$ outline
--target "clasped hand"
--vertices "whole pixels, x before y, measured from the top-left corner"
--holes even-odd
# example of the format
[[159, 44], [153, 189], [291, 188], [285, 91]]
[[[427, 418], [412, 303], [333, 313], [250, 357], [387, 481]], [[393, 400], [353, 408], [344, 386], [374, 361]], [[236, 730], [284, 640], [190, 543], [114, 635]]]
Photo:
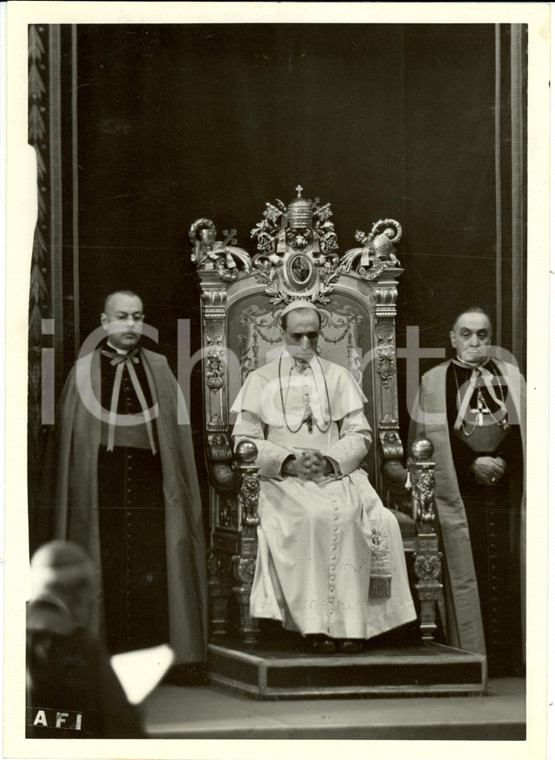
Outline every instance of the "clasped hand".
[[476, 481], [483, 485], [492, 486], [499, 482], [504, 475], [507, 468], [507, 463], [500, 457], [482, 456], [475, 459], [471, 466], [471, 470]]
[[316, 482], [320, 480], [328, 474], [333, 471], [330, 462], [318, 451], [304, 451], [293, 460], [288, 461], [284, 468], [285, 474], [296, 477], [304, 481], [311, 480]]

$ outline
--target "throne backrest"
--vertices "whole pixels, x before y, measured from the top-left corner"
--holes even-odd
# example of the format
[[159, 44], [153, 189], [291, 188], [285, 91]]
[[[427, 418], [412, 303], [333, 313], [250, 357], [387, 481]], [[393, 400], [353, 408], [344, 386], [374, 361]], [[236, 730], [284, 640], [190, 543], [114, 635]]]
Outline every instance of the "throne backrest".
[[[374, 431], [378, 429], [374, 409], [374, 387], [375, 377], [371, 361], [364, 366], [364, 361], [371, 357], [374, 322], [370, 305], [358, 301], [350, 293], [337, 293], [324, 305], [318, 306], [322, 319], [319, 343], [320, 356], [348, 368], [354, 380], [363, 391], [367, 399], [365, 412]], [[280, 315], [283, 304], [274, 305], [270, 303], [268, 295], [262, 291], [236, 301], [228, 308], [226, 318], [227, 346], [239, 359], [241, 385], [250, 372], [276, 357], [283, 349], [283, 339], [280, 327]], [[377, 459], [377, 447], [373, 447], [366, 464], [373, 483], [375, 479]], [[232, 405], [234, 390], [230, 384], [227, 402]]]
[[[319, 345], [322, 357], [348, 367], [367, 398], [365, 411], [372, 427], [374, 443], [366, 464], [371, 481], [386, 503], [380, 464], [385, 460], [402, 460], [403, 452], [399, 434], [396, 370], [395, 321], [398, 276], [402, 273], [394, 246], [402, 234], [398, 222], [388, 219], [375, 223], [369, 233], [357, 231], [354, 236], [360, 246], [339, 254], [330, 205], [302, 198], [299, 186], [298, 195], [287, 207], [279, 201], [266, 205], [262, 219], [250, 232], [257, 241], [257, 251], [249, 252], [236, 246], [235, 230], [225, 231], [220, 241], [211, 219], [199, 219], [190, 227], [190, 238], [194, 245], [192, 256], [200, 276], [204, 359], [205, 427], [208, 466], [214, 473], [221, 463], [231, 461], [230, 429], [233, 422], [230, 407], [248, 373], [273, 358], [283, 344], [279, 322], [280, 311], [294, 299], [310, 299], [324, 315]], [[213, 491], [210, 500], [219, 501], [219, 495]]]

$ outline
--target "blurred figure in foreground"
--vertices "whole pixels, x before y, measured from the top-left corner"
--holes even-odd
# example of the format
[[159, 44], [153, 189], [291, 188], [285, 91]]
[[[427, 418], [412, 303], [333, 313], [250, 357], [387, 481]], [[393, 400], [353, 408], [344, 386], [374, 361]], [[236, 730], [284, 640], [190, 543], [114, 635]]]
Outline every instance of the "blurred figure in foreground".
[[103, 648], [88, 630], [91, 615], [94, 576], [92, 563], [83, 550], [75, 544], [54, 540], [38, 549], [31, 561], [32, 594], [27, 606], [26, 625], [26, 738], [139, 738], [144, 737], [140, 713], [130, 704]]

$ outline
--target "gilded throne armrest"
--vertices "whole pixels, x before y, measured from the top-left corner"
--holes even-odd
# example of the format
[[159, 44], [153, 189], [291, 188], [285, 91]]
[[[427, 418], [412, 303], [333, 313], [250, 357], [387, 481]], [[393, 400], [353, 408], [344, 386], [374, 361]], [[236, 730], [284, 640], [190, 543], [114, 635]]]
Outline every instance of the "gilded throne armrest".
[[231, 596], [235, 597], [238, 614], [238, 628], [242, 645], [248, 648], [257, 645], [259, 630], [257, 620], [250, 617], [250, 597], [258, 548], [257, 529], [259, 522], [258, 514], [259, 484], [258, 468], [255, 463], [258, 452], [254, 443], [242, 440], [229, 463], [215, 464], [211, 467], [211, 484], [219, 496], [218, 525], [214, 531], [209, 560], [209, 587], [211, 602], [211, 635], [216, 639], [226, 636], [229, 632], [231, 614], [230, 605]]
[[435, 519], [434, 505], [435, 493], [435, 464], [431, 459], [433, 452], [433, 445], [427, 438], [419, 438], [413, 442], [407, 465], [410, 478], [412, 513], [415, 527], [414, 570], [417, 580], [415, 586], [420, 606], [419, 617], [421, 636], [423, 643], [433, 642], [436, 628], [436, 609], [442, 593], [442, 585], [440, 581], [441, 565], [441, 554], [439, 550], [439, 539], [434, 525]]
[[[386, 503], [397, 519], [401, 533], [408, 567], [413, 574], [412, 586], [419, 608], [419, 619], [421, 638], [424, 643], [433, 641], [436, 629], [436, 608], [442, 592], [442, 585], [440, 581], [441, 565], [441, 554], [439, 550], [439, 541], [435, 526], [434, 500], [435, 484], [434, 474], [435, 464], [432, 460], [433, 446], [427, 438], [421, 438], [413, 442], [406, 466], [402, 465], [398, 458], [388, 458], [382, 465], [382, 469], [386, 494]], [[389, 453], [387, 449], [383, 449], [383, 453]]]

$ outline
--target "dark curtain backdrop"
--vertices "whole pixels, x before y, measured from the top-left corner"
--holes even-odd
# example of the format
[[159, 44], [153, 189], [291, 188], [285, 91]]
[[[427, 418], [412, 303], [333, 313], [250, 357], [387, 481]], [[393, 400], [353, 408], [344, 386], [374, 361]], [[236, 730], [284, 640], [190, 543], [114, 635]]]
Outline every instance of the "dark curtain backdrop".
[[[78, 27], [78, 113], [80, 322], [82, 340], [97, 324], [104, 294], [120, 287], [132, 287], [143, 295], [149, 321], [161, 329], [160, 346], [175, 367], [177, 317], [193, 320], [193, 349], [198, 347], [198, 296], [187, 234], [190, 223], [202, 215], [213, 219], [219, 231], [236, 227], [239, 246], [251, 246], [249, 231], [261, 217], [265, 202], [278, 198], [289, 203], [299, 182], [308, 196], [331, 202], [341, 250], [355, 246], [354, 230], [369, 231], [373, 222], [388, 216], [400, 221], [405, 231], [398, 252], [405, 271], [400, 281], [398, 345], [404, 347], [406, 325], [420, 325], [420, 345], [447, 348], [451, 316], [470, 302], [495, 312], [495, 27], [491, 25], [240, 25], [99, 25]], [[407, 416], [404, 401], [404, 360], [399, 365], [401, 426], [406, 430]], [[422, 371], [438, 361], [423, 360]]]

